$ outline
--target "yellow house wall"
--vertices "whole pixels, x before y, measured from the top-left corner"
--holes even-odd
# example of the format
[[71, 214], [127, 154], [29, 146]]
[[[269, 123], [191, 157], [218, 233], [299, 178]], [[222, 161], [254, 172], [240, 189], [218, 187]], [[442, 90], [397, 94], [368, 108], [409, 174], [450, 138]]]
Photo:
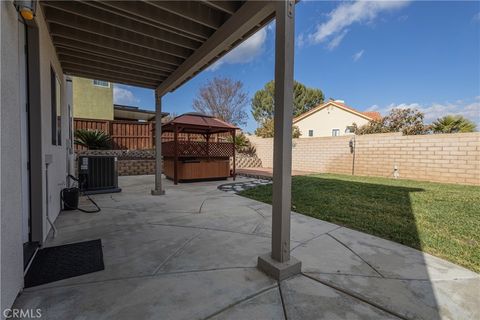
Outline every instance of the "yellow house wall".
[[308, 138], [309, 130], [313, 130], [313, 137], [323, 137], [332, 136], [332, 129], [340, 129], [340, 135], [345, 135], [345, 129], [355, 123], [359, 126], [361, 126], [368, 123], [368, 120], [350, 112], [344, 110], [332, 105], [330, 105], [320, 110], [301, 120], [293, 124], [300, 129], [301, 134], [301, 138]]
[[109, 88], [105, 87], [95, 86], [92, 79], [88, 79], [76, 77], [72, 77], [73, 97], [73, 112], [75, 118], [83, 118], [107, 120], [114, 120], [113, 99], [113, 85], [111, 82]]

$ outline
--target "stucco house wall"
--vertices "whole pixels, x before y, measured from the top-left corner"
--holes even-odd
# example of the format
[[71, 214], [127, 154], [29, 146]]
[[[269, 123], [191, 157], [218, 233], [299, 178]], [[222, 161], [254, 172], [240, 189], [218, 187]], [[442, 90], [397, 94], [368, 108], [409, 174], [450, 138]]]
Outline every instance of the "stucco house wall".
[[1, 310], [11, 306], [17, 294], [23, 286], [23, 266], [21, 212], [21, 173], [19, 164], [21, 159], [20, 138], [20, 125], [19, 68], [18, 51], [19, 47], [18, 38], [19, 40], [17, 13], [11, 1], [0, 1], [1, 39], [1, 94], [0, 107], [1, 153], [0, 161], [1, 165], [0, 177], [1, 181], [0, 188], [1, 248], [0, 268], [1, 272], [0, 282], [1, 294]]
[[73, 97], [73, 101], [74, 117], [77, 118], [98, 119], [103, 120], [114, 120], [113, 97], [113, 84], [109, 82], [109, 88], [94, 85], [92, 79], [88, 79], [77, 77], [72, 77]]
[[[19, 39], [20, 35], [18, 22], [19, 18], [12, 1], [0, 1], [1, 31], [1, 107], [0, 111], [1, 149], [0, 193], [1, 197], [1, 276], [0, 280], [1, 294], [1, 310], [11, 307], [16, 297], [22, 289], [24, 284], [23, 275], [23, 262], [21, 168], [21, 128], [20, 123], [21, 113], [26, 107], [20, 103], [20, 82], [22, 78], [19, 71], [21, 46]], [[67, 162], [66, 146], [69, 132], [67, 109], [66, 82], [43, 17], [41, 7], [37, 5], [36, 21], [39, 34], [40, 105], [41, 117], [37, 123], [41, 126], [42, 162], [42, 210], [38, 211], [41, 216], [41, 225], [35, 226], [40, 243], [45, 240], [51, 227], [47, 222], [46, 217], [47, 213], [46, 209], [48, 200], [49, 216], [53, 222], [56, 218], [60, 209], [60, 190], [66, 186]], [[50, 68], [53, 68], [60, 82], [61, 118], [61, 146], [52, 145], [51, 116], [51, 99]], [[46, 184], [45, 155], [51, 155], [52, 162], [49, 167], [48, 186]], [[39, 165], [31, 166], [31, 168], [39, 168]], [[2, 311], [0, 317], [5, 318]]]
[[300, 129], [301, 134], [301, 138], [309, 138], [309, 130], [313, 130], [313, 137], [323, 137], [332, 136], [332, 129], [339, 129], [339, 135], [345, 135], [347, 127], [355, 123], [359, 126], [369, 123], [369, 120], [351, 112], [344, 110], [333, 105], [328, 105], [328, 106], [298, 121], [293, 123], [296, 126]]
[[[51, 154], [53, 160], [48, 169], [48, 189], [44, 188], [44, 199], [46, 199], [48, 190], [48, 205], [50, 218], [53, 222], [58, 215], [60, 210], [60, 200], [59, 196], [61, 189], [66, 187], [67, 166], [66, 149], [68, 134], [68, 122], [66, 88], [66, 81], [52, 42], [40, 6], [36, 18], [38, 24], [40, 43], [40, 60], [42, 115], [42, 148], [44, 162], [46, 154]], [[50, 68], [53, 68], [60, 82], [61, 90], [61, 113], [62, 117], [61, 122], [61, 145], [52, 145], [51, 122], [51, 103]], [[50, 229], [51, 228], [46, 219], [46, 201], [44, 201], [43, 216], [43, 240], [45, 240]], [[44, 169], [43, 174], [44, 186], [46, 182], [46, 172]], [[43, 166], [45, 169], [45, 161]]]

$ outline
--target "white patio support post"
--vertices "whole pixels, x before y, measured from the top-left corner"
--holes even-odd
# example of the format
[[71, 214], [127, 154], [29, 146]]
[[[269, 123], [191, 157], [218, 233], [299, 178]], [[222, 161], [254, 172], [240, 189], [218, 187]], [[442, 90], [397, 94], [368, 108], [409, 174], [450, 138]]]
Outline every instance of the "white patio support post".
[[162, 184], [162, 143], [161, 139], [162, 131], [162, 109], [161, 102], [162, 96], [155, 89], [155, 151], [155, 158], [156, 162], [155, 169], [155, 188], [151, 192], [152, 195], [164, 195], [165, 193]]
[[274, 121], [274, 143], [272, 221], [272, 253], [258, 257], [258, 268], [279, 281], [296, 274], [301, 272], [301, 262], [290, 256], [290, 227], [291, 205], [291, 174], [292, 150], [293, 91], [294, 37], [294, 18], [295, 0], [290, 0], [276, 2], [275, 75], [275, 98]]

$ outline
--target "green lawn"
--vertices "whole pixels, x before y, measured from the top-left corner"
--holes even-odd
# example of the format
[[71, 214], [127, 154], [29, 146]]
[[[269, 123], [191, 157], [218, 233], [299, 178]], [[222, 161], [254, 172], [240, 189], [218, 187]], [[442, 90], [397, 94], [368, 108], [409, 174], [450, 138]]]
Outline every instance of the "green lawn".
[[[292, 188], [292, 210], [313, 217], [348, 227], [400, 243], [448, 260], [480, 273], [480, 187], [415, 181], [328, 174], [314, 175], [293, 177]], [[272, 189], [270, 184], [241, 192], [241, 195], [271, 204]]]

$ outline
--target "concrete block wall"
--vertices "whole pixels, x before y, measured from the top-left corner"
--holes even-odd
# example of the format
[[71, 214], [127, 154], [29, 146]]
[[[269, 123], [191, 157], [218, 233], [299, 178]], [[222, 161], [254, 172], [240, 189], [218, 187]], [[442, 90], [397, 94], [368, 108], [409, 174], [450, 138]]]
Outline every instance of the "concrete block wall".
[[155, 174], [155, 160], [147, 159], [142, 160], [119, 160], [117, 163], [118, 172], [119, 176], [143, 175], [150, 175]]
[[[235, 158], [236, 168], [247, 168], [262, 167], [262, 163], [260, 158], [256, 156], [249, 156], [242, 154], [237, 153]], [[233, 160], [231, 157], [230, 161], [230, 165], [233, 166]]]
[[[349, 142], [353, 136], [308, 138], [293, 139], [292, 169], [317, 172], [351, 174], [353, 165], [355, 166], [355, 175], [386, 177], [393, 177], [394, 169], [398, 169], [399, 178], [465, 184], [480, 185], [480, 133], [473, 133], [443, 134], [411, 136], [404, 136], [398, 133], [356, 136], [355, 163], [353, 159], [353, 155], [350, 151]], [[248, 137], [255, 146], [257, 151], [257, 155], [262, 161], [264, 167], [273, 167], [273, 139], [264, 139], [256, 137]]]
[[[144, 175], [155, 174], [155, 150], [85, 150], [81, 151], [77, 151], [76, 155], [100, 155], [117, 156], [117, 167], [119, 176], [140, 175]], [[262, 167], [262, 164], [260, 158], [237, 154], [236, 161], [236, 168]], [[77, 168], [77, 163], [75, 160], [75, 168]]]

